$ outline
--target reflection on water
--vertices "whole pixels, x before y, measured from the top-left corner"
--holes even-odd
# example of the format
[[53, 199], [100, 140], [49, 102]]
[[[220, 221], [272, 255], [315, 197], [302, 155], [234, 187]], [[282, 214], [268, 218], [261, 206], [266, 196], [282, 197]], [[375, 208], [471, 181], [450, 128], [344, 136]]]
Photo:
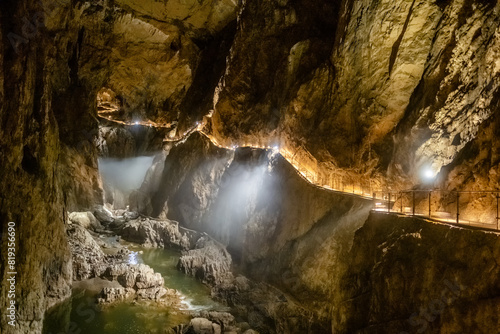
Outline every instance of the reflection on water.
[[[165, 329], [189, 321], [188, 316], [183, 312], [178, 310], [138, 304], [134, 305], [130, 303], [118, 303], [100, 310], [95, 301], [95, 294], [87, 290], [74, 289], [71, 298], [48, 311], [45, 318], [43, 334], [91, 334], [127, 334], [164, 333]], [[176, 265], [180, 254], [174, 250], [156, 249], [147, 249], [137, 246], [129, 245], [130, 250], [134, 251], [133, 261], [147, 264], [164, 277], [166, 287], [178, 290], [183, 296], [183, 301], [186, 310], [212, 309], [225, 310], [226, 308], [210, 298], [210, 289], [195, 279], [187, 276], [177, 270]]]
[[49, 311], [45, 320], [43, 334], [59, 334], [63, 333], [68, 334], [88, 333], [97, 334], [123, 334], [164, 333], [165, 328], [172, 327], [188, 320], [187, 315], [169, 309], [137, 304], [133, 305], [129, 303], [119, 303], [101, 310], [95, 303], [95, 295], [85, 290], [74, 290], [71, 300], [57, 306]]
[[183, 302], [189, 310], [212, 309], [223, 310], [227, 308], [216, 302], [210, 298], [210, 288], [204, 285], [195, 279], [187, 276], [183, 273], [177, 270], [176, 266], [179, 258], [179, 252], [168, 249], [150, 249], [139, 247], [129, 246], [130, 250], [140, 252], [139, 256], [139, 260], [153, 268], [157, 272], [161, 273], [165, 280], [166, 287], [178, 290], [183, 296]]

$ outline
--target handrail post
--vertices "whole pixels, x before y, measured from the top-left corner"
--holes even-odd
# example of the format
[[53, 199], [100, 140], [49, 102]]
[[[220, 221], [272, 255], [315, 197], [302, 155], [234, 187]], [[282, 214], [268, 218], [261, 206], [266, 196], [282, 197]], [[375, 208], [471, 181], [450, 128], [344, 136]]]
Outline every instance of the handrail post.
[[500, 197], [498, 192], [496, 198], [497, 212], [496, 219], [497, 227], [497, 231], [499, 228], [499, 197]]
[[428, 196], [428, 214], [430, 219], [431, 216], [431, 191], [429, 191]]
[[390, 213], [390, 205], [391, 197], [391, 193], [389, 190], [388, 195], [388, 201], [387, 203], [388, 213]]
[[400, 211], [402, 215], [403, 213], [403, 201], [402, 194], [403, 194], [401, 190], [399, 193], [400, 197], [399, 195], [400, 199], [400, 206], [401, 210]]
[[415, 216], [415, 192], [416, 191], [412, 190], [412, 215]]
[[459, 193], [457, 190], [456, 195], [456, 206], [457, 204], [456, 209], [456, 223], [459, 224], [459, 214], [460, 216], [459, 211]]

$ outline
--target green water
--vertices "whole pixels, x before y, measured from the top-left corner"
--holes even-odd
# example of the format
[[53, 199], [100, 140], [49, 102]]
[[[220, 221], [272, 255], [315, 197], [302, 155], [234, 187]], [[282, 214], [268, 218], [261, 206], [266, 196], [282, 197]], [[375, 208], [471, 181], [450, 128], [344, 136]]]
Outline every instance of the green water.
[[74, 289], [70, 299], [54, 307], [47, 312], [44, 324], [43, 334], [129, 334], [164, 333], [165, 329], [179, 324], [188, 322], [189, 318], [187, 310], [213, 309], [218, 310], [226, 310], [223, 306], [210, 299], [210, 289], [194, 279], [183, 274], [175, 268], [180, 254], [176, 251], [161, 249], [147, 249], [128, 244], [130, 250], [143, 253], [131, 258], [131, 262], [145, 263], [152, 267], [157, 272], [161, 273], [165, 280], [165, 286], [179, 291], [183, 296], [182, 309], [157, 308], [154, 304], [150, 305], [126, 303], [117, 303], [102, 309], [95, 304], [95, 293], [87, 289]]
[[164, 333], [165, 328], [176, 326], [178, 324], [187, 321], [188, 316], [174, 310], [162, 309], [145, 305], [125, 303], [120, 303], [101, 309], [95, 304], [95, 294], [86, 290], [74, 290], [71, 299], [66, 302], [55, 307], [48, 312], [44, 323], [44, 334], [115, 334], [127, 334]]
[[183, 303], [186, 309], [194, 310], [207, 309], [223, 309], [222, 305], [214, 301], [210, 297], [210, 288], [202, 284], [194, 278], [187, 276], [175, 268], [179, 258], [179, 254], [177, 251], [165, 249], [147, 249], [132, 245], [128, 248], [133, 251], [141, 251], [144, 253], [138, 255], [138, 261], [147, 264], [157, 272], [161, 273], [165, 280], [166, 287], [178, 290], [183, 296]]

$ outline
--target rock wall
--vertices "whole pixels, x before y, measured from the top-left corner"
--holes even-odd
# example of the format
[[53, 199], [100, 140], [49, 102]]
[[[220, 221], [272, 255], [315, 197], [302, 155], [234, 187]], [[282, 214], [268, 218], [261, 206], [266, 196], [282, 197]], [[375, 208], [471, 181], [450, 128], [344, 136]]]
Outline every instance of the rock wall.
[[[2, 43], [2, 90], [0, 106], [0, 115], [2, 127], [0, 134], [1, 166], [0, 192], [2, 196], [0, 207], [0, 217], [2, 224], [2, 259], [0, 263], [1, 290], [0, 307], [4, 311], [8, 305], [7, 292], [9, 285], [5, 284], [8, 274], [6, 258], [7, 241], [6, 236], [8, 221], [16, 222], [16, 307], [17, 315], [16, 328], [7, 324], [8, 318], [3, 313], [0, 322], [3, 333], [36, 333], [41, 331], [41, 322], [45, 308], [68, 296], [70, 292], [71, 270], [69, 247], [65, 242], [64, 221], [64, 200], [58, 173], [59, 152], [61, 148], [58, 126], [52, 108], [54, 88], [51, 79], [51, 70], [50, 53], [56, 51], [50, 40], [31, 35], [30, 40], [20, 40], [18, 52], [9, 45]], [[41, 12], [40, 5], [32, 1], [22, 3], [4, 2], [0, 5], [2, 20], [0, 31], [3, 41], [7, 40], [10, 33], [19, 33], [23, 28], [23, 17], [31, 21], [33, 14]]]
[[[487, 0], [419, 1], [293, 1], [263, 2], [203, 1], [196, 3], [144, 1], [3, 1], [0, 5], [0, 63], [0, 152], [0, 180], [2, 233], [6, 232], [6, 221], [17, 222], [18, 322], [17, 332], [39, 332], [45, 308], [68, 295], [71, 278], [69, 249], [64, 234], [65, 211], [86, 209], [102, 200], [94, 140], [98, 134], [96, 95], [104, 86], [115, 92], [120, 104], [113, 121], [125, 122], [138, 121], [168, 129], [170, 139], [180, 138], [213, 108], [210, 133], [225, 145], [272, 145], [284, 142], [292, 151], [307, 151], [320, 162], [365, 176], [387, 175], [395, 187], [410, 187], [419, 182], [419, 169], [428, 165], [437, 172], [442, 168], [446, 187], [457, 189], [479, 180], [482, 187], [498, 187], [496, 150], [484, 146], [495, 141], [498, 113], [499, 3]], [[363, 209], [365, 204], [301, 184], [294, 171], [281, 160], [259, 150], [243, 149], [234, 153], [212, 147], [207, 141], [188, 142], [157, 168], [165, 187], [148, 186], [146, 190], [158, 196], [139, 195], [137, 201], [147, 213], [182, 219], [186, 225], [210, 232], [227, 244], [239, 262], [249, 266], [262, 262], [262, 275], [276, 282], [280, 281], [264, 262], [283, 257], [301, 264], [310, 243], [350, 214], [352, 208]], [[324, 287], [304, 283], [306, 275], [292, 280], [307, 291], [326, 291]], [[363, 219], [361, 214], [348, 223], [350, 234]], [[6, 285], [2, 285], [0, 306], [6, 308]], [[3, 283], [8, 272], [2, 258], [0, 273]], [[488, 168], [488, 176], [475, 167], [479, 162]], [[13, 332], [2, 317], [2, 331]], [[200, 157], [187, 156], [189, 145]], [[307, 306], [306, 294], [297, 293]], [[208, 173], [196, 171], [201, 165]], [[233, 186], [244, 191], [231, 192]]]
[[487, 332], [498, 325], [499, 318], [494, 311], [498, 308], [500, 295], [496, 259], [500, 244], [498, 234], [459, 228], [428, 222], [421, 219], [375, 213], [369, 214], [373, 202], [355, 196], [335, 193], [309, 184], [283, 159], [269, 151], [242, 149], [225, 153], [216, 147], [208, 148], [208, 139], [196, 134], [171, 150], [165, 161], [170, 166], [159, 182], [165, 203], [157, 202], [157, 214], [177, 220], [185, 226], [207, 232], [226, 245], [241, 272], [252, 281], [239, 277], [216, 284], [213, 294], [247, 316], [251, 326], [264, 332], [315, 333], [359, 333], [415, 332], [423, 328], [435, 333], [460, 330], [464, 332]]
[[151, 155], [161, 151], [164, 145], [163, 140], [166, 135], [166, 131], [162, 128], [157, 128], [139, 125], [127, 126], [103, 120], [101, 120], [99, 128], [99, 134], [96, 141], [97, 150], [100, 157], [113, 158], [126, 158], [144, 155]]
[[[64, 233], [65, 212], [86, 209], [102, 202], [102, 187], [97, 170], [97, 152], [94, 142], [98, 134], [96, 95], [106, 84], [120, 95], [126, 120], [150, 113], [159, 117], [159, 122], [174, 123], [179, 121], [179, 110], [191, 81], [202, 83], [190, 91], [204, 96], [214, 87], [224, 66], [225, 54], [215, 51], [229, 48], [234, 29], [224, 29], [235, 19], [236, 3], [224, 1], [213, 7], [202, 5], [174, 12], [156, 11], [151, 15], [149, 7], [123, 1], [117, 4], [111, 1], [28, 0], [24, 1], [3, 1], [0, 5], [0, 36], [2, 40], [0, 51], [0, 117], [1, 179], [0, 184], [2, 233], [6, 232], [8, 220], [17, 223], [17, 254], [19, 279], [17, 283], [17, 327], [13, 329], [6, 325], [6, 317], [1, 318], [2, 333], [40, 333], [45, 308], [68, 296], [71, 277], [69, 248]], [[7, 285], [2, 284], [0, 304], [3, 311], [7, 302]], [[0, 268], [2, 283], [8, 276], [3, 257]], [[2, 237], [2, 253], [7, 240]], [[204, 86], [210, 76], [211, 86]], [[190, 101], [190, 108], [199, 105]], [[213, 57], [219, 59], [214, 67]], [[211, 101], [204, 98], [205, 105]]]
[[345, 0], [333, 2], [281, 1], [273, 3], [245, 2], [239, 16], [238, 28], [225, 73], [214, 96], [213, 133], [220, 142], [228, 145], [237, 144], [270, 145], [280, 142], [293, 152], [305, 149], [321, 162], [332, 162], [336, 167], [349, 168], [361, 174], [368, 173], [373, 177], [380, 173], [388, 176], [394, 187], [410, 187], [421, 182], [420, 172], [423, 167], [430, 166], [436, 173], [457, 158], [457, 154], [477, 135], [480, 124], [498, 111], [498, 16], [499, 4], [494, 1], [357, 1]]
[[423, 333], [449, 333], [453, 332], [476, 333], [495, 332], [500, 325], [498, 310], [500, 303], [500, 289], [498, 259], [500, 252], [499, 234], [468, 230], [432, 223], [416, 218], [392, 216], [375, 212], [356, 233], [350, 255], [344, 262], [347, 266], [335, 296], [332, 327], [335, 333]]
[[102, 200], [96, 165], [96, 151], [92, 144], [97, 128], [95, 103], [92, 99], [92, 92], [99, 84], [99, 72], [96, 67], [91, 81], [86, 80], [80, 69], [93, 66], [85, 56], [90, 53], [81, 52], [85, 25], [97, 30], [103, 29], [106, 24], [97, 23], [78, 8], [71, 8], [68, 1], [60, 1], [57, 5], [49, 1], [5, 1], [0, 4], [2, 45], [1, 54], [1, 89], [0, 116], [2, 127], [0, 132], [1, 168], [0, 192], [2, 196], [0, 215], [2, 223], [2, 259], [0, 263], [1, 288], [0, 307], [5, 311], [8, 301], [6, 280], [9, 276], [5, 259], [7, 222], [12, 221], [16, 223], [16, 327], [8, 326], [6, 317], [2, 316], [0, 323], [3, 333], [40, 333], [45, 309], [69, 296], [72, 277], [70, 252], [65, 233], [66, 210], [78, 207], [86, 207]]
[[[295, 300], [290, 305], [259, 317], [275, 317], [284, 331], [300, 332], [302, 328], [328, 328], [333, 290], [328, 287], [341, 279], [337, 261], [346, 255], [351, 245], [355, 230], [363, 224], [372, 205], [371, 201], [343, 195], [310, 185], [282, 158], [272, 152], [252, 149], [238, 149], [234, 151], [227, 151], [214, 147], [208, 139], [198, 134], [193, 134], [184, 143], [172, 148], [165, 160], [165, 168], [162, 177], [158, 181], [160, 191], [149, 194], [155, 201], [153, 214], [176, 220], [187, 227], [208, 233], [227, 246], [233, 258], [246, 275], [258, 282], [263, 280], [281, 289]], [[293, 313], [301, 324], [296, 327], [287, 319]], [[312, 318], [307, 320], [298, 316], [304, 308]], [[253, 287], [265, 295], [269, 288]], [[227, 299], [228, 292], [218, 292], [222, 299]], [[238, 296], [229, 298], [244, 301], [245, 297]], [[276, 330], [274, 324], [264, 330]], [[265, 305], [269, 300], [262, 300]], [[230, 283], [231, 289], [236, 285]]]
[[[156, 180], [159, 190], [144, 194], [144, 201], [152, 203], [152, 210], [143, 213], [177, 220], [189, 228], [207, 232], [222, 242], [237, 255], [254, 260], [268, 255], [270, 245], [275, 249], [280, 249], [288, 241], [304, 235], [315, 224], [323, 219], [333, 220], [364, 207], [364, 212], [372, 206], [369, 200], [357, 200], [353, 197], [347, 197], [307, 184], [284, 159], [272, 152], [255, 149], [238, 149], [234, 151], [217, 148], [205, 137], [195, 133], [184, 142], [171, 149], [165, 160], [165, 165], [161, 178]], [[146, 203], [138, 207], [147, 207]]]

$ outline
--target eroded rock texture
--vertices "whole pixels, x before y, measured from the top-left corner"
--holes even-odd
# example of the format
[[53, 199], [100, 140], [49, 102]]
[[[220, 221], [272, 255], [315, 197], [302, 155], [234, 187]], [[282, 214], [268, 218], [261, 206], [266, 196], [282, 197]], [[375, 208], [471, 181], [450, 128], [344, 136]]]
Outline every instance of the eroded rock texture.
[[[499, 236], [496, 234], [450, 227], [407, 217], [389, 217], [384, 214], [372, 214], [365, 224], [356, 233], [344, 274], [340, 282], [339, 289], [334, 298], [337, 306], [333, 311], [332, 328], [341, 333], [363, 332], [372, 333], [397, 333], [402, 332], [415, 333], [419, 332], [440, 333], [456, 332], [485, 333], [497, 330], [500, 325], [498, 306], [500, 302], [500, 284], [498, 276]], [[351, 317], [344, 316], [351, 313]]]
[[[156, 10], [166, 4], [162, 2], [125, 2], [118, 4], [108, 1], [3, 1], [0, 5], [2, 43], [0, 50], [0, 119], [1, 179], [0, 183], [2, 232], [6, 232], [6, 222], [13, 221], [17, 224], [18, 263], [17, 302], [17, 328], [7, 326], [5, 317], [1, 318], [2, 333], [36, 333], [41, 331], [44, 309], [69, 295], [71, 278], [69, 247], [64, 234], [64, 211], [87, 210], [102, 202], [102, 188], [97, 170], [97, 152], [94, 142], [98, 134], [96, 95], [106, 85], [121, 95], [124, 118], [128, 120], [148, 114], [156, 116], [161, 125], [178, 121], [179, 109], [192, 81], [202, 83], [189, 92], [205, 97], [206, 76], [198, 77], [197, 64], [207, 64], [203, 69], [214, 87], [223, 68], [225, 53], [217, 54], [219, 48], [228, 50], [234, 29], [225, 27], [235, 18], [236, 4], [230, 1], [211, 6], [205, 2], [195, 5], [178, 3], [178, 11]], [[6, 305], [6, 285], [2, 284], [2, 311]], [[0, 270], [3, 282], [7, 277], [3, 258]], [[213, 58], [219, 59], [218, 65], [214, 67]]]
[[293, 151], [307, 149], [321, 162], [328, 161], [338, 166], [372, 174], [385, 171], [403, 186], [419, 183], [420, 169], [426, 165], [432, 166], [436, 172], [454, 160], [467, 143], [476, 136], [480, 124], [498, 111], [498, 4], [494, 1], [457, 1], [445, 2], [423, 1], [347, 1], [334, 2], [285, 1], [270, 3], [246, 2], [239, 17], [238, 29], [225, 74], [221, 80], [214, 101], [213, 132], [222, 142], [239, 145], [280, 142]]
[[[97, 142], [99, 117], [122, 124], [131, 122], [161, 127], [169, 140], [176, 140], [194, 128], [204, 115], [213, 114], [205, 130], [224, 145], [277, 145], [292, 152], [310, 152], [315, 166], [327, 165], [333, 170], [385, 180], [397, 189], [418, 185], [420, 168], [429, 164], [436, 172], [443, 168], [442, 185], [450, 189], [499, 187], [495, 139], [498, 120], [499, 24], [499, 2], [485, 0], [309, 1], [166, 1], [101, 0], [91, 1], [7, 0], [0, 3], [0, 122], [0, 180], [2, 232], [6, 233], [6, 221], [17, 223], [17, 327], [12, 330], [1, 317], [2, 333], [39, 333], [45, 308], [68, 296], [71, 277], [70, 253], [65, 234], [65, 211], [85, 211], [102, 202], [102, 187], [97, 170]], [[305, 186], [292, 168], [269, 152], [247, 149], [231, 152], [210, 146], [209, 142], [188, 140], [183, 148], [173, 148], [170, 158], [159, 157], [142, 190], [135, 194], [133, 205], [145, 213], [178, 219], [185, 225], [211, 233], [227, 245], [238, 262], [252, 268], [285, 291], [290, 290], [301, 303], [317, 310], [320, 319], [329, 319], [328, 306], [318, 306], [311, 296], [331, 296], [324, 282], [333, 269], [330, 260], [345, 254], [351, 242], [343, 233], [351, 236], [367, 215], [367, 203]], [[325, 273], [315, 273], [310, 255], [325, 251]], [[151, 147], [129, 143], [119, 154], [128, 155]], [[101, 154], [117, 154], [111, 135], [109, 145], [101, 145]], [[293, 274], [293, 284], [275, 275], [274, 268]], [[107, 92], [110, 98], [97, 108], [97, 92]], [[6, 285], [2, 284], [0, 309], [6, 306]], [[0, 264], [2, 283], [7, 272], [3, 258]], [[130, 135], [120, 132], [118, 143], [126, 143]], [[325, 279], [317, 282], [308, 278], [318, 275]], [[334, 272], [333, 283], [341, 278]], [[339, 238], [322, 239], [333, 234]]]
[[146, 247], [165, 248], [170, 248], [174, 247], [183, 250], [192, 249], [202, 234], [198, 232], [190, 230], [180, 227], [178, 223], [167, 220], [157, 220], [145, 218], [138, 218], [140, 219], [130, 221], [119, 230], [120, 235], [127, 240], [138, 243]]
[[[5, 1], [0, 4], [2, 48], [0, 52], [2, 63], [0, 77], [1, 85], [0, 108], [1, 129], [0, 133], [1, 195], [0, 214], [2, 222], [2, 233], [6, 232], [6, 221], [16, 222], [16, 304], [17, 316], [16, 327], [7, 325], [5, 315], [0, 319], [3, 333], [40, 333], [45, 308], [69, 296], [72, 277], [69, 247], [64, 232], [65, 210], [69, 207], [99, 202], [99, 191], [92, 139], [84, 136], [97, 124], [91, 115], [92, 89], [78, 74], [78, 61], [85, 57], [80, 52], [81, 40], [79, 33], [88, 17], [85, 13], [69, 10], [69, 2], [62, 2], [57, 6], [48, 1]], [[0, 270], [2, 282], [6, 282], [7, 271], [5, 259], [6, 239], [2, 237], [2, 257]], [[7, 284], [1, 284], [1, 309], [5, 311], [7, 304]], [[106, 24], [96, 23], [95, 29]]]
[[[498, 234], [462, 229], [415, 219], [378, 214], [368, 215], [373, 203], [369, 200], [330, 191], [309, 184], [283, 159], [269, 151], [242, 149], [221, 156], [218, 149], [208, 150], [205, 137], [194, 135], [170, 151], [169, 173], [163, 175], [159, 182], [165, 185], [165, 203], [157, 202], [159, 214], [175, 218], [183, 225], [205, 231], [227, 245], [231, 256], [245, 277], [232, 275], [209, 281], [214, 286], [213, 295], [228, 304], [254, 328], [265, 333], [353, 333], [415, 332], [424, 326], [433, 332], [460, 330], [486, 332], [498, 325], [497, 307], [499, 295], [496, 259], [499, 245]], [[214, 261], [209, 252], [197, 254], [195, 249], [181, 258], [180, 265], [192, 264], [187, 273], [206, 272], [206, 268], [220, 269], [224, 255]], [[470, 290], [465, 290], [476, 278], [478, 272], [484, 272], [484, 278]]]
[[98, 151], [100, 157], [113, 158], [127, 158], [144, 155], [151, 155], [160, 152], [163, 147], [163, 139], [166, 135], [164, 129], [138, 125], [130, 126], [126, 126], [112, 122], [102, 121], [99, 130], [99, 135], [96, 140], [96, 144]]
[[177, 265], [178, 269], [186, 274], [197, 278], [204, 283], [212, 286], [219, 284], [228, 279], [232, 279], [232, 258], [223, 245], [221, 245], [216, 241], [207, 236], [205, 236], [198, 239], [194, 248], [186, 251], [181, 256]]
[[139, 300], [150, 300], [159, 301], [169, 292], [175, 296], [176, 292], [165, 289], [163, 277], [159, 273], [155, 273], [153, 269], [145, 264], [129, 263], [128, 259], [131, 253], [126, 248], [119, 249], [116, 254], [105, 254], [101, 248], [98, 241], [91, 235], [87, 229], [78, 224], [73, 223], [68, 225], [67, 230], [68, 238], [72, 254], [73, 279], [76, 281], [83, 281], [91, 279], [104, 279], [108, 281], [100, 292], [98, 303], [112, 303], [117, 301], [130, 300], [134, 299]]

